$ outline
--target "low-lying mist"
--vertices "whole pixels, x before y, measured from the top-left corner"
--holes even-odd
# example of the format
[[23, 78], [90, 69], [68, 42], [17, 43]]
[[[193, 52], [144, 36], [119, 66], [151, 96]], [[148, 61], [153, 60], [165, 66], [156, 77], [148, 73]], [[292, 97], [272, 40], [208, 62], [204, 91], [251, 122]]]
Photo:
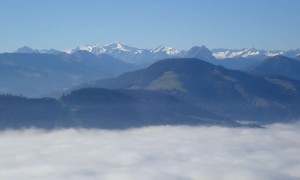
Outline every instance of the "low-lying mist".
[[237, 128], [207, 127], [167, 126], [150, 127], [118, 131], [106, 130], [62, 129], [63, 130], [45, 131], [36, 129], [16, 130], [8, 130], [0, 132], [0, 179], [44, 180], [53, 179], [57, 180], [72, 179], [132, 180], [159, 180], [174, 179], [178, 180], [199, 179], [241, 179], [245, 180], [284, 179], [300, 179], [300, 123], [287, 125], [275, 124], [263, 129]]

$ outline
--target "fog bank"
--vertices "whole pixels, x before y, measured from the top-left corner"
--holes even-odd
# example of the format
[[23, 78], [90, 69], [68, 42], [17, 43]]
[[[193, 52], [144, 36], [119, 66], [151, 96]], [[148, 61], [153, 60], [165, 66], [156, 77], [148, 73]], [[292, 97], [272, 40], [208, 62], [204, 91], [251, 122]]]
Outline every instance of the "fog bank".
[[164, 126], [141, 128], [122, 131], [98, 130], [82, 130], [68, 129], [49, 131], [30, 129], [19, 131], [5, 131], [0, 133], [0, 179], [45, 180], [76, 179], [129, 180], [160, 180], [173, 179], [177, 180], [200, 179], [216, 180], [223, 179], [263, 180], [268, 179], [300, 179], [300, 123], [289, 125], [276, 124], [263, 129], [208, 127], [168, 126]]

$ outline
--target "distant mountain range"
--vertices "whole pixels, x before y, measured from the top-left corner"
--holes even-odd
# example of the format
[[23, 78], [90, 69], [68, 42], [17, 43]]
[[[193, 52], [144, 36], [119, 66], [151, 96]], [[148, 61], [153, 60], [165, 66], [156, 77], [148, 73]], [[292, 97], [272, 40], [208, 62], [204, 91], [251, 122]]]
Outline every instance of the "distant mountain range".
[[63, 53], [63, 51], [59, 51], [54, 49], [45, 49], [41, 50], [35, 49], [30, 48], [30, 47], [29, 47], [26, 46], [22, 47], [16, 50], [14, 53], [37, 53], [52, 54], [56, 54], [54, 55], [58, 54]]
[[278, 50], [270, 51], [272, 50], [261, 50], [253, 48], [247, 48], [234, 50], [228, 49], [214, 49], [210, 50], [204, 46], [195, 46], [188, 50], [187, 51], [165, 46], [160, 46], [156, 48], [152, 49], [145, 49], [137, 48], [126, 45], [119, 43], [114, 43], [106, 45], [91, 45], [81, 46], [71, 49], [64, 51], [60, 51], [52, 49], [48, 50], [38, 50], [32, 49], [28, 47], [24, 47], [17, 50], [16, 53], [44, 53], [57, 54], [61, 52], [65, 52], [70, 54], [75, 52], [81, 50], [87, 51], [97, 55], [102, 54], [107, 54], [117, 59], [119, 59], [128, 63], [139, 65], [149, 65], [159, 60], [169, 58], [197, 58], [208, 61], [213, 61], [217, 59], [262, 59], [279, 55], [283, 55], [288, 57], [293, 58], [300, 55], [300, 49], [284, 51]]
[[254, 74], [263, 75], [271, 75], [282, 76], [298, 80], [300, 80], [300, 61], [298, 60], [279, 55], [280, 56], [271, 57], [264, 60], [260, 63], [258, 63], [250, 67], [249, 67], [247, 71]]
[[141, 49], [132, 47], [118, 43], [111, 43], [113, 44], [105, 45], [82, 46], [66, 51], [68, 53], [73, 53], [79, 50], [84, 50], [93, 53], [97, 55], [102, 54], [107, 54], [111, 56], [129, 63], [140, 65], [149, 65], [159, 60], [170, 58], [179, 57], [193, 57], [209, 61], [216, 58], [211, 54], [210, 50], [203, 46], [200, 47], [196, 46], [192, 48], [188, 51], [181, 50], [170, 47], [164, 46], [160, 46], [154, 49]]
[[19, 94], [31, 97], [39, 97], [49, 95], [55, 92], [62, 92], [67, 89], [85, 82], [105, 78], [116, 76], [128, 71], [137, 70], [136, 66], [116, 59], [108, 55], [104, 54], [97, 56], [86, 51], [78, 51], [72, 54], [63, 53], [57, 54], [36, 53], [34, 50], [34, 53], [8, 53], [0, 54], [0, 93]]
[[262, 59], [279, 55], [287, 56], [288, 57], [293, 58], [299, 55], [300, 55], [300, 49], [284, 51], [280, 50], [261, 50], [253, 48], [245, 48], [243, 49], [232, 50], [230, 49], [214, 49], [211, 51], [213, 54], [217, 59], [236, 58], [252, 58]]

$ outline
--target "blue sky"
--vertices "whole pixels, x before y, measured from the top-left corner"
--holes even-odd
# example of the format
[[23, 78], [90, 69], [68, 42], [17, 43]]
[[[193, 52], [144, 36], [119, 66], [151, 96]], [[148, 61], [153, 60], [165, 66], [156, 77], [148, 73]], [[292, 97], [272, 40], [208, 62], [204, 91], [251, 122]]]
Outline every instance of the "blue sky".
[[143, 48], [152, 48], [162, 45], [166, 45], [183, 49], [187, 49], [194, 45], [205, 45], [209, 48], [231, 48], [254, 47], [264, 49], [291, 49], [300, 48], [300, 25], [299, 21], [300, 15], [300, 1], [296, 0], [146, 0], [67, 0], [0, 0], [0, 52], [12, 51], [24, 45], [40, 49], [46, 48], [65, 49], [72, 48], [79, 45], [94, 44], [105, 44], [117, 41], [133, 46]]

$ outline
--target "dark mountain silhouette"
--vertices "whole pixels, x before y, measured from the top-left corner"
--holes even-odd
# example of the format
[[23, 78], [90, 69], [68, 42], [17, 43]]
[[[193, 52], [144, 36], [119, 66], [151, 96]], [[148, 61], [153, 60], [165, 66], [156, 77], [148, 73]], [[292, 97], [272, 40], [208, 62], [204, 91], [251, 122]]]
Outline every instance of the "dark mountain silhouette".
[[248, 69], [248, 72], [255, 74], [264, 75], [278, 75], [287, 77], [295, 79], [300, 80], [300, 61], [283, 56], [276, 56], [274, 57], [265, 59], [264, 61], [255, 65]]
[[80, 122], [80, 126], [87, 127], [118, 128], [138, 127], [152, 125], [214, 125], [239, 126], [240, 124], [221, 116], [206, 111], [200, 108], [184, 102], [174, 96], [159, 92], [143, 90], [115, 90], [95, 88], [86, 88], [72, 92], [68, 95], [62, 97], [62, 102], [72, 109], [72, 117], [75, 117], [76, 122]]
[[0, 95], [0, 129], [14, 128], [37, 127], [42, 128], [65, 127], [72, 125], [67, 117], [68, 115], [68, 109], [65, 107], [58, 101], [54, 99], [47, 98], [33, 99], [24, 97], [8, 95]]
[[48, 129], [73, 127], [76, 128], [97, 128], [120, 129], [153, 125], [218, 125], [236, 127], [242, 125], [227, 118], [205, 111], [200, 108], [186, 103], [173, 96], [159, 92], [140, 90], [115, 90], [95, 88], [85, 88], [63, 96], [58, 100], [47, 98], [34, 99], [17, 96], [5, 95], [0, 95], [0, 125], [1, 129], [14, 128], [22, 128], [35, 127]]
[[294, 59], [299, 60], [300, 60], [300, 55], [299, 55], [294, 58]]
[[81, 86], [82, 87], [98, 87], [114, 89], [137, 89], [159, 91], [174, 95], [189, 104], [192, 104], [205, 110], [226, 116], [233, 119], [252, 120], [256, 120], [264, 123], [287, 120], [291, 120], [299, 117], [300, 108], [299, 81], [291, 82], [287, 79], [281, 80], [290, 85], [291, 83], [292, 88], [269, 79], [252, 75], [239, 71], [231, 70], [196, 59], [169, 59], [155, 63], [146, 69], [124, 74], [116, 78], [97, 81]]
[[122, 62], [107, 55], [96, 56], [96, 55], [83, 51], [79, 51], [73, 54], [68, 54], [62, 53], [57, 55], [37, 53], [8, 53], [0, 54], [0, 93], [23, 94], [27, 96], [36, 97], [45, 95], [55, 91], [61, 91], [79, 84], [85, 82], [102, 78], [112, 77], [128, 71], [136, 69], [136, 66]]

